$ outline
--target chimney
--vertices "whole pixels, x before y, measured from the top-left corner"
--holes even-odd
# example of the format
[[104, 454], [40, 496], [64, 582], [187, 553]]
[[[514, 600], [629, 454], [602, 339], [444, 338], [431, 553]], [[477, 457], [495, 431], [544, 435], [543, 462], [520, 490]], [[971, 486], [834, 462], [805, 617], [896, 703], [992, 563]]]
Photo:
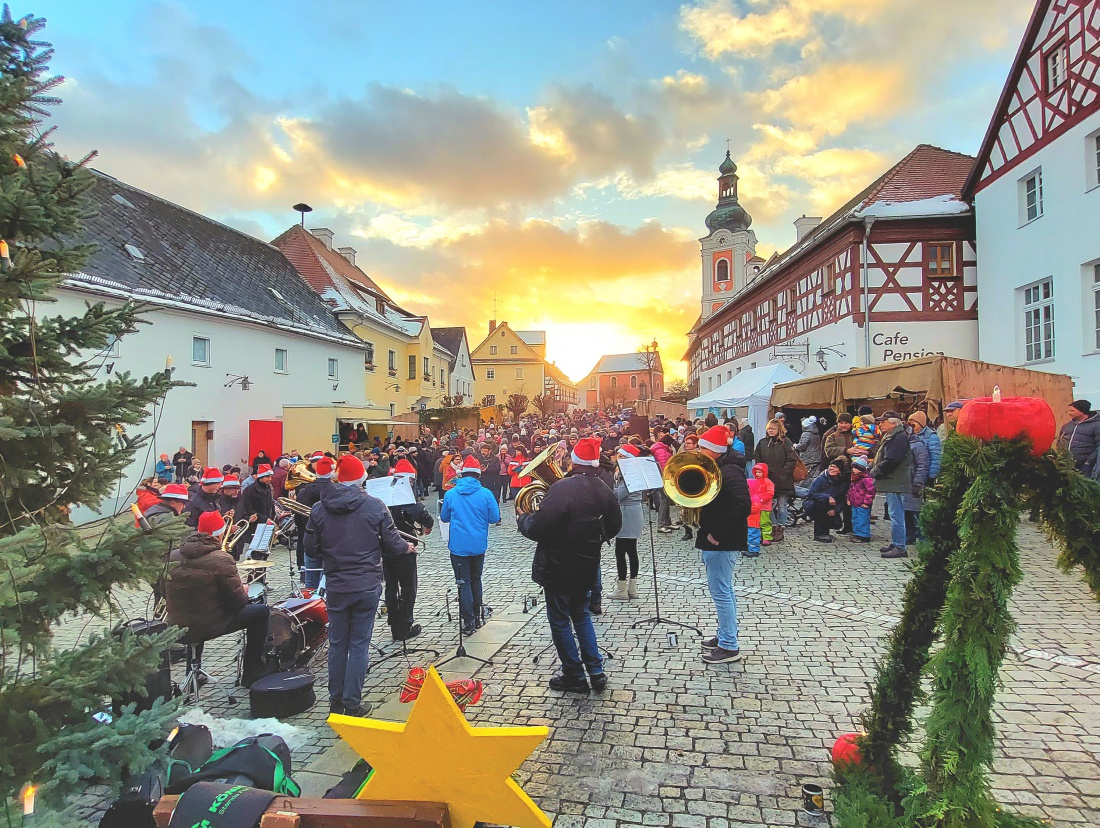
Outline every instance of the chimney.
[[496, 330], [497, 324], [495, 320], [489, 320], [489, 328], [488, 332], [490, 335]]
[[323, 242], [328, 250], [332, 250], [333, 248], [334, 232], [327, 228], [311, 228], [309, 231], [312, 235]]
[[820, 225], [822, 221], [822, 217], [811, 217], [803, 216], [794, 222], [797, 235], [797, 241], [802, 241], [806, 236]]
[[337, 248], [337, 252], [345, 258], [351, 265], [355, 266], [356, 250], [351, 247], [341, 247]]

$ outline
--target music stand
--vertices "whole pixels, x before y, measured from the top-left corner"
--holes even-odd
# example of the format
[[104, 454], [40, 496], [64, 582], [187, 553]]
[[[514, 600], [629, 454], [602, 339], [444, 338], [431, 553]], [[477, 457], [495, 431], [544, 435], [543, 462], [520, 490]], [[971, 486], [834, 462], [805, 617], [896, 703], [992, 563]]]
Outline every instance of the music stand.
[[[478, 662], [483, 665], [489, 665], [493, 664], [492, 659], [486, 659], [469, 654], [465, 649], [464, 644], [463, 629], [460, 605], [460, 589], [456, 591], [456, 600], [459, 604], [459, 611], [457, 615], [459, 632], [458, 645], [455, 654], [440, 662], [434, 665], [437, 670], [450, 662], [459, 658], [466, 658]], [[456, 584], [459, 588], [466, 582], [456, 579]]]
[[[660, 471], [655, 459], [651, 457], [627, 458], [619, 457], [619, 465], [627, 490], [632, 493], [643, 491], [647, 492], [664, 488]], [[647, 508], [654, 590], [655, 616], [631, 624], [631, 629], [646, 625], [654, 627], [661, 625], [670, 625], [693, 631], [701, 638], [702, 634], [700, 629], [692, 625], [667, 618], [661, 615], [653, 523], [652, 509]]]

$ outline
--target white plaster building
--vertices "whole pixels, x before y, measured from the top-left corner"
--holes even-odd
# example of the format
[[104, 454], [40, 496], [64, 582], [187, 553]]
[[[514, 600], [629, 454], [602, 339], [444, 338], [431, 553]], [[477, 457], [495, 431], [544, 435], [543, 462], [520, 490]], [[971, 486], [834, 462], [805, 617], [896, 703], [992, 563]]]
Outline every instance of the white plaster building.
[[[112, 345], [98, 361], [97, 379], [124, 371], [139, 377], [165, 371], [170, 356], [174, 379], [195, 386], [173, 389], [136, 433], [156, 435], [152, 445], [134, 460], [122, 485], [123, 496], [152, 471], [159, 453], [173, 454], [182, 444], [207, 464], [235, 463], [248, 458], [249, 421], [281, 419], [284, 405], [343, 403], [351, 407], [365, 404], [364, 344], [345, 329], [277, 248], [102, 174], [90, 195], [98, 214], [86, 224], [83, 239], [99, 246], [82, 272], [67, 278], [52, 305], [39, 304], [39, 314], [52, 316], [81, 314], [86, 303], [120, 304], [128, 299], [147, 306], [146, 324]], [[321, 446], [287, 446], [305, 451]]]
[[1066, 374], [1074, 378], [1076, 395], [1100, 403], [1100, 0], [1040, 0], [1027, 28], [967, 186], [977, 217], [980, 358], [985, 361]]
[[432, 334], [436, 342], [452, 355], [447, 393], [453, 398], [462, 397], [465, 405], [474, 405], [481, 399], [476, 395], [475, 378], [467, 335], [465, 327], [448, 327], [446, 328], [432, 328]]

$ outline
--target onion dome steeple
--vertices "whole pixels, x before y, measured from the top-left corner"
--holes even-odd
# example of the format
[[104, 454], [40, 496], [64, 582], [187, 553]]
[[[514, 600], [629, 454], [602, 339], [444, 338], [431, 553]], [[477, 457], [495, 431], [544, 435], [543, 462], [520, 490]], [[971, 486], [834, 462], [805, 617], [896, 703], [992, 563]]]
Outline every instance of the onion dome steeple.
[[719, 168], [719, 199], [716, 208], [706, 219], [706, 225], [712, 232], [719, 229], [734, 231], [745, 231], [751, 226], [752, 218], [738, 202], [737, 191], [737, 167], [728, 150]]

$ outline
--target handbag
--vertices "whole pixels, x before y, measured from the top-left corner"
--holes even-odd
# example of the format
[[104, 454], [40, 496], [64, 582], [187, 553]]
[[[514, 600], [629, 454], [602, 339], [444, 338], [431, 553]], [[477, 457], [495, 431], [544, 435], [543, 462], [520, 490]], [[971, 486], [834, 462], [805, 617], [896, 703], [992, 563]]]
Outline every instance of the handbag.
[[805, 481], [809, 475], [808, 468], [800, 456], [798, 457], [794, 469], [792, 473], [792, 477], [795, 483], [799, 483]]

